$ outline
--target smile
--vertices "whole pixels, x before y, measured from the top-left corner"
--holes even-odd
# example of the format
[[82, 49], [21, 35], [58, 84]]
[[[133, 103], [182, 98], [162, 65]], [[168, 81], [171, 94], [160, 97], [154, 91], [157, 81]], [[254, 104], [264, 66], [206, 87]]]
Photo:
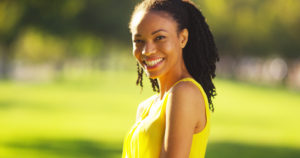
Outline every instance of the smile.
[[160, 62], [161, 64], [164, 59], [165, 58], [163, 58], [158, 58], [156, 59], [152, 60], [154, 59], [150, 60], [144, 60], [145, 65], [146, 63], [147, 69], [151, 69], [157, 67], [159, 64], [160, 66]]

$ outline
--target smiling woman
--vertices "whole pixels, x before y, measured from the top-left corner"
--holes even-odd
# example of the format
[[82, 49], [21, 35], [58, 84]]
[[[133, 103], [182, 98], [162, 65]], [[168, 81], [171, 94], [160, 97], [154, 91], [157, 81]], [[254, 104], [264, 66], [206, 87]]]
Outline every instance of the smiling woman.
[[138, 77], [137, 84], [143, 86], [143, 72], [145, 72], [152, 83], [153, 90], [159, 92], [140, 104], [137, 113], [136, 122], [124, 140], [123, 151], [123, 158], [204, 158], [209, 133], [210, 121], [210, 113], [209, 109], [214, 110], [211, 98], [215, 96], [215, 88], [212, 80], [215, 76], [215, 70], [218, 57], [213, 37], [203, 16], [193, 3], [187, 0], [183, 1], [179, 0], [145, 0], [137, 5], [132, 15], [130, 26], [133, 42], [133, 53], [138, 63]]
[[[160, 11], [155, 11], [157, 12], [152, 12], [145, 15], [136, 28], [132, 28], [133, 39], [134, 43], [133, 50], [135, 57], [146, 71], [147, 75], [151, 78], [157, 78], [163, 76], [167, 78], [175, 72], [180, 73], [180, 71], [186, 71], [182, 58], [182, 49], [186, 45], [188, 34], [187, 28], [185, 29], [178, 34], [177, 31], [177, 25], [175, 21], [171, 19], [167, 13]], [[173, 69], [171, 72], [168, 70]]]

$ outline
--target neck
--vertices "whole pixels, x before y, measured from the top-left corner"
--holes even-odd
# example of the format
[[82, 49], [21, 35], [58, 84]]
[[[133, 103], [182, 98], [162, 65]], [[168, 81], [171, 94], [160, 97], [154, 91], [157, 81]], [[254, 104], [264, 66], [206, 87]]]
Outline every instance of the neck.
[[184, 78], [191, 77], [192, 77], [188, 72], [185, 66], [181, 66], [183, 67], [178, 71], [173, 71], [169, 73], [158, 78], [159, 85], [160, 89], [160, 99], [162, 99], [164, 97], [165, 93], [169, 91], [176, 82]]

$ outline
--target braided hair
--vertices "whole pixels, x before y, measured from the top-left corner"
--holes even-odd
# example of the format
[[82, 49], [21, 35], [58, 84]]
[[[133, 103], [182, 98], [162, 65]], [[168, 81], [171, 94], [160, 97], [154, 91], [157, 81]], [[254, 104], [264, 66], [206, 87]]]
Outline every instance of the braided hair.
[[[136, 6], [131, 19], [130, 26], [129, 26], [131, 30], [132, 26], [132, 22], [135, 14], [140, 11], [150, 12], [153, 11], [162, 11], [168, 13], [173, 19], [177, 24], [177, 31], [178, 33], [184, 29], [187, 28], [189, 32], [188, 41], [186, 45], [183, 49], [183, 59], [186, 67], [188, 71], [197, 82], [201, 84], [208, 98], [209, 107], [211, 111], [214, 111], [214, 107], [212, 101], [212, 97], [216, 96], [216, 90], [212, 80], [216, 76], [215, 72], [216, 68], [216, 62], [219, 61], [219, 58], [213, 36], [210, 30], [205, 18], [195, 4], [188, 0], [145, 0]], [[138, 65], [138, 79], [136, 83], [138, 85], [143, 86], [142, 79], [143, 81], [143, 69]], [[159, 92], [159, 87], [157, 79], [150, 79], [154, 91]]]

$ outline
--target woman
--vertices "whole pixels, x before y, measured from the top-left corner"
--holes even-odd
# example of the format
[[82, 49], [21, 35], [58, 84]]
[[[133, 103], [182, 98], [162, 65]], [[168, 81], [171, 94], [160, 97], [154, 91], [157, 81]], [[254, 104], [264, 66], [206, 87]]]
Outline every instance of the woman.
[[142, 85], [144, 71], [150, 79], [154, 91], [159, 92], [140, 104], [137, 113], [136, 122], [124, 140], [123, 153], [123, 158], [204, 158], [206, 149], [210, 123], [210, 110], [214, 110], [211, 98], [216, 95], [214, 85], [211, 79], [215, 77], [215, 64], [218, 60], [218, 56], [213, 37], [206, 22], [204, 17], [191, 1], [172, 0], [145, 0], [137, 5], [132, 15], [130, 26], [133, 42], [133, 53], [138, 62], [138, 77], [137, 84]]

